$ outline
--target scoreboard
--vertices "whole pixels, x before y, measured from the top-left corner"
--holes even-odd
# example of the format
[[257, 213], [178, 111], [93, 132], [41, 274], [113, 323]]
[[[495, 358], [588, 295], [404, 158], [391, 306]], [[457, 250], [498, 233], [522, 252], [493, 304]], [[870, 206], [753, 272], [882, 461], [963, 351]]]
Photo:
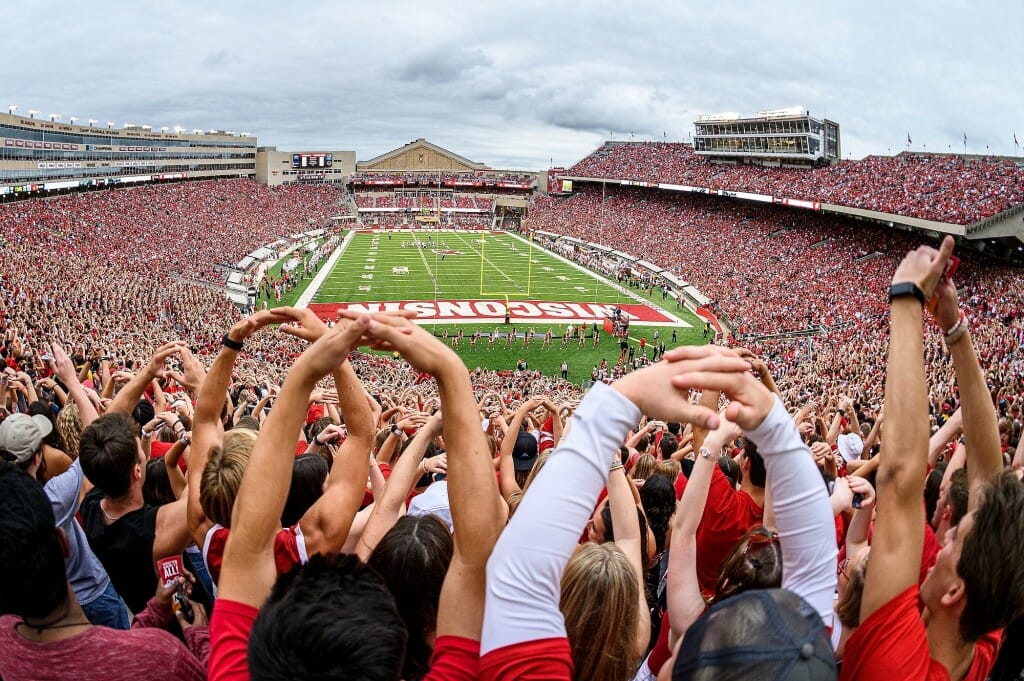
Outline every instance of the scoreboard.
[[313, 152], [309, 153], [292, 153], [292, 167], [297, 169], [304, 168], [328, 168], [332, 167], [333, 161], [333, 154], [325, 152]]

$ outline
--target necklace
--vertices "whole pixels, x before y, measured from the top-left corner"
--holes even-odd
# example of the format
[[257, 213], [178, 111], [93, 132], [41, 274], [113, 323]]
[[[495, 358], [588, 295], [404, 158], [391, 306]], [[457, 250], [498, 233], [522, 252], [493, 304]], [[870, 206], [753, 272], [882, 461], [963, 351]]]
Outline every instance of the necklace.
[[102, 502], [99, 505], [100, 510], [107, 519], [113, 522], [119, 520], [121, 516], [115, 517], [111, 516], [104, 508]]
[[71, 609], [71, 603], [68, 601], [62, 613], [49, 622], [44, 622], [41, 624], [31, 624], [24, 620], [16, 625], [16, 628], [23, 625], [29, 629], [34, 629], [36, 632], [36, 636], [41, 636], [44, 630], [60, 629], [81, 626], [92, 625], [87, 619], [64, 623], [60, 623], [69, 613]]

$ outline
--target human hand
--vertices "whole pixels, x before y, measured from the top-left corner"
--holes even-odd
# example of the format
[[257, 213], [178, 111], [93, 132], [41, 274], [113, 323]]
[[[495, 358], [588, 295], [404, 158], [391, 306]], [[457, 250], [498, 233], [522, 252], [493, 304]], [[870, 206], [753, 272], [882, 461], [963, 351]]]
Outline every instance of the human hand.
[[344, 427], [336, 424], [331, 424], [327, 426], [314, 438], [319, 444], [324, 445], [337, 441], [346, 437], [347, 431]]
[[278, 328], [284, 334], [299, 338], [308, 342], [316, 342], [329, 328], [310, 308], [290, 308], [294, 313], [292, 318], [295, 324], [283, 324]]
[[[675, 393], [692, 388], [718, 390], [729, 396], [730, 402], [724, 416], [747, 432], [758, 427], [775, 405], [776, 396], [749, 372], [750, 364], [728, 349], [716, 346], [681, 346], [666, 353], [664, 362], [659, 362], [648, 369], [657, 369], [664, 363], [669, 369], [669, 384], [667, 390]], [[656, 400], [665, 392], [657, 384], [639, 387], [649, 393], [651, 400]], [[711, 417], [704, 416], [707, 428], [714, 429], [718, 427], [718, 415], [713, 413]], [[669, 415], [665, 420], [694, 422], [692, 418], [685, 418]], [[702, 410], [697, 413], [706, 414], [711, 410], [697, 405], [687, 405], [692, 410]], [[629, 376], [636, 376], [646, 373], [646, 368]]]
[[834, 484], [833, 491], [831, 495], [832, 508], [844, 512], [852, 510], [853, 497], [854, 493], [851, 488], [848, 478], [843, 477], [835, 479]]
[[367, 345], [373, 349], [399, 352], [407, 362], [417, 370], [436, 376], [445, 371], [457, 370], [465, 374], [466, 368], [461, 359], [442, 341], [412, 322], [408, 317], [403, 315], [379, 313], [372, 316], [360, 313], [341, 311], [341, 316], [350, 319], [364, 319]]
[[202, 604], [190, 599], [186, 599], [191, 607], [193, 615], [193, 621], [189, 623], [186, 618], [184, 609], [180, 608], [175, 608], [175, 616], [182, 631], [183, 632], [194, 626], [203, 626], [208, 625], [208, 617], [205, 608]]
[[194, 394], [198, 392], [206, 375], [205, 368], [187, 346], [183, 346], [178, 353], [182, 363], [183, 372], [180, 378], [175, 379]]
[[445, 452], [432, 457], [422, 459], [422, 467], [425, 472], [435, 474], [446, 474], [447, 470], [447, 457]]
[[294, 308], [286, 307], [279, 307], [260, 311], [235, 323], [228, 332], [228, 337], [235, 342], [242, 342], [258, 330], [270, 324], [280, 324], [292, 320], [296, 320], [298, 311]]
[[907, 254], [897, 268], [892, 279], [893, 284], [905, 282], [911, 282], [917, 285], [927, 300], [932, 296], [946, 267], [947, 262], [954, 249], [954, 239], [950, 236], [946, 236], [938, 250], [931, 247], [922, 245]]
[[860, 509], [865, 509], [869, 510], [874, 507], [876, 500], [876, 496], [875, 489], [867, 479], [854, 475], [845, 478], [853, 495], [860, 495]]
[[50, 354], [53, 358], [48, 361], [54, 373], [63, 384], [68, 387], [77, 381], [77, 373], [72, 361], [62, 346], [57, 343], [50, 344]]

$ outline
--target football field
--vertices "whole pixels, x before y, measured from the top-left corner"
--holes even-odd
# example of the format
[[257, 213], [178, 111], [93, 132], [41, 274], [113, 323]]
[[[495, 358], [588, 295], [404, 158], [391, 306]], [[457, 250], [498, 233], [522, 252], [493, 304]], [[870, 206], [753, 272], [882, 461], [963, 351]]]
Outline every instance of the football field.
[[[589, 378], [590, 366], [604, 359], [614, 365], [620, 349], [604, 330], [604, 319], [617, 308], [630, 318], [630, 340], [638, 350], [642, 338], [648, 353], [656, 333], [667, 346], [704, 343], [701, 320], [686, 308], [678, 310], [672, 297], [661, 301], [661, 294], [643, 296], [641, 291], [620, 285], [542, 248], [517, 235], [482, 231], [356, 231], [350, 232], [298, 300], [328, 320], [341, 309], [381, 311], [405, 309], [417, 311], [417, 322], [430, 326], [435, 334], [454, 340], [461, 330], [463, 338], [457, 349], [469, 367], [512, 369], [518, 359], [525, 358], [532, 368], [556, 375], [563, 359], [571, 362], [571, 381]], [[586, 329], [587, 340], [580, 344], [577, 338], [562, 347], [562, 336], [568, 327]], [[548, 348], [542, 348], [544, 333], [550, 328], [554, 337]], [[599, 329], [597, 346], [592, 342], [594, 325]], [[482, 337], [473, 345], [470, 337], [479, 330]], [[498, 342], [487, 342], [495, 334]]]

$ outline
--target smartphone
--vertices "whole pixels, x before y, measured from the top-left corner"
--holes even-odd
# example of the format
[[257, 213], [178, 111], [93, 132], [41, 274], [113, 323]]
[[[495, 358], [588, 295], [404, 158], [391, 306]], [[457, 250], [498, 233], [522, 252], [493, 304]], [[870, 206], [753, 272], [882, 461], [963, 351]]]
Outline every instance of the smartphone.
[[195, 614], [191, 604], [186, 596], [184, 591], [185, 587], [184, 583], [179, 583], [176, 591], [172, 597], [172, 607], [175, 613], [181, 612], [184, 619], [190, 624], [194, 622]]
[[861, 509], [863, 501], [863, 494], [859, 493], [856, 493], [853, 495], [852, 506], [855, 509]]

